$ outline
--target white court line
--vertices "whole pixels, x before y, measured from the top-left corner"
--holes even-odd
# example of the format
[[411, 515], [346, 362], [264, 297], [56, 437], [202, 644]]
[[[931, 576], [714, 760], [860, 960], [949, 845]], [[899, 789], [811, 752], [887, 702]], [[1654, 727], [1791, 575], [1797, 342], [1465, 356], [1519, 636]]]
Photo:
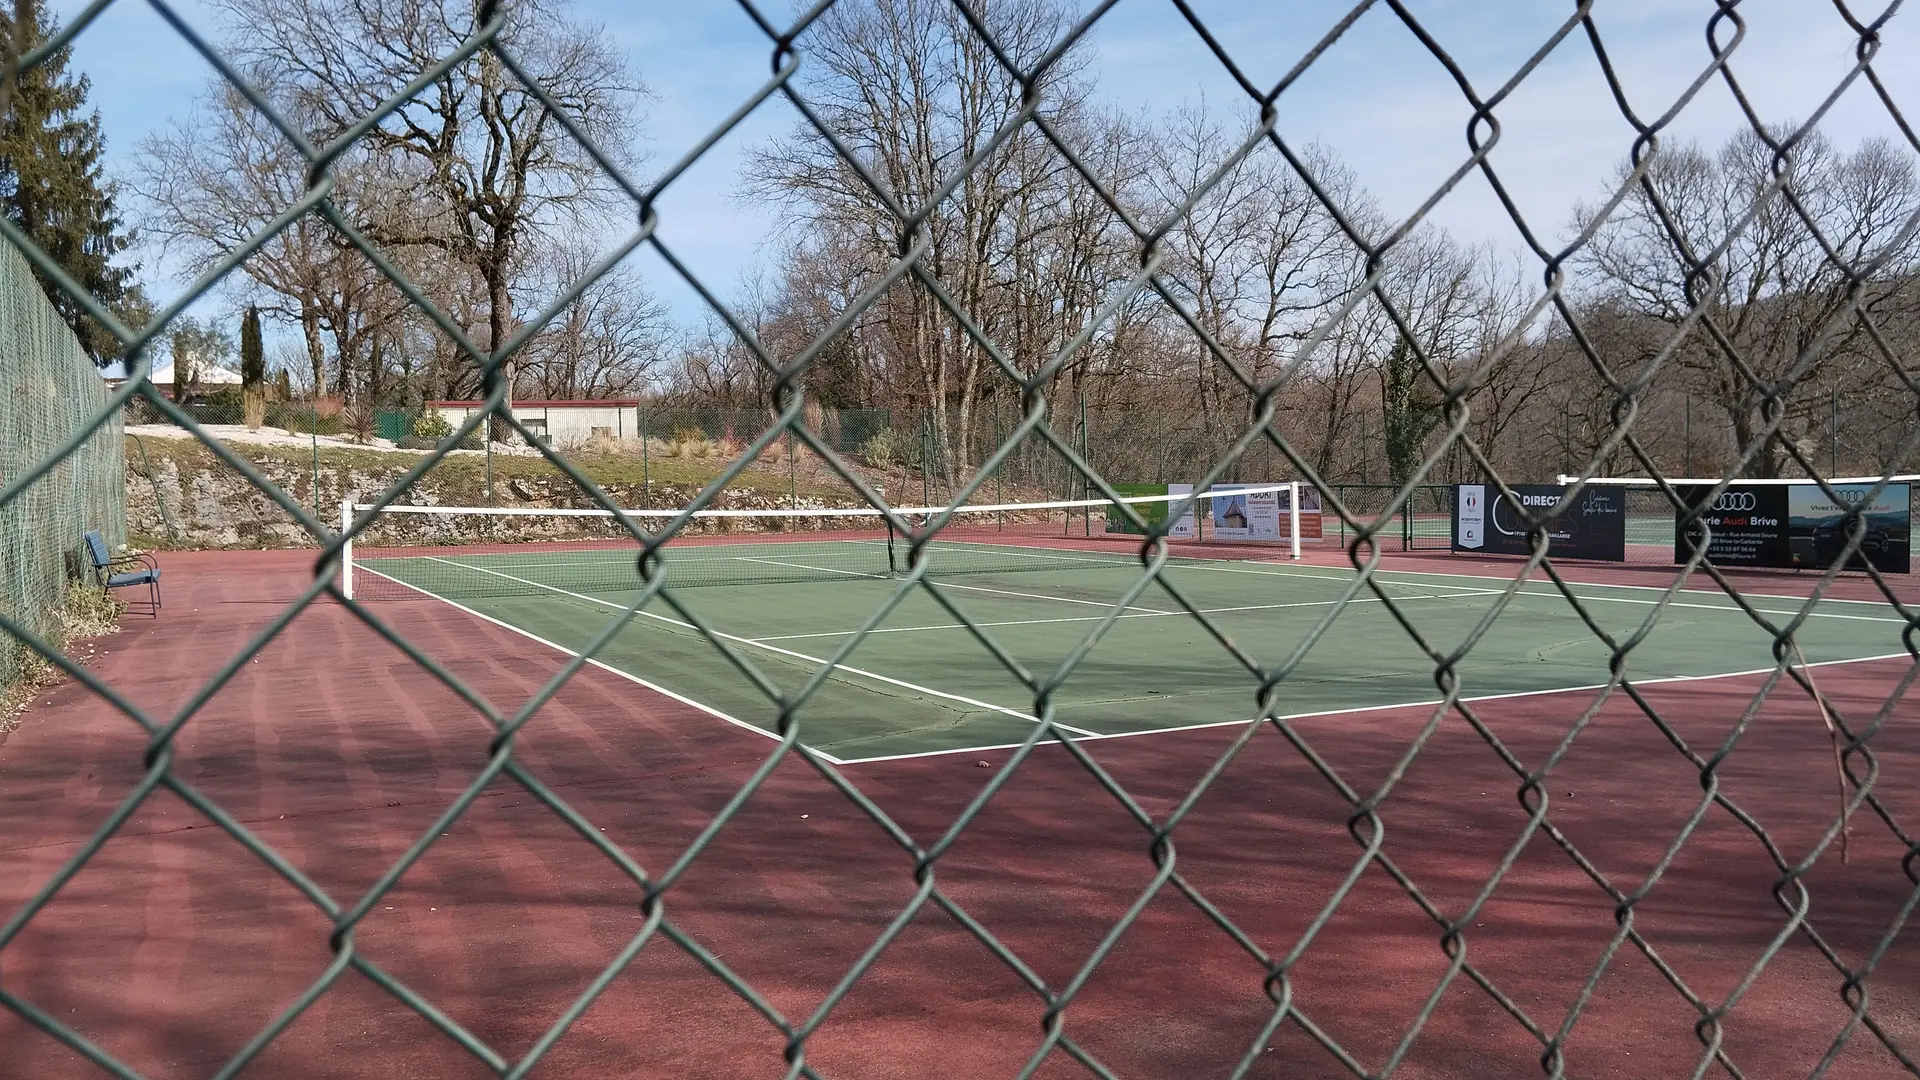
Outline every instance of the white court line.
[[[778, 734], [740, 719], [697, 700], [686, 696], [625, 670], [589, 657], [585, 663], [618, 676], [681, 703], [776, 742], [782, 741]], [[367, 572], [393, 582], [429, 598], [446, 604], [460, 611], [518, 634], [544, 646], [573, 657], [580, 657], [579, 652], [536, 635], [520, 627], [485, 614], [449, 599], [383, 573], [362, 567]], [[842, 760], [809, 746], [812, 752], [835, 764], [846, 764]]]
[[[1244, 568], [1209, 566], [1184, 566], [1193, 570], [1334, 581], [1350, 581], [1358, 574], [1344, 575], [1315, 574], [1281, 570], [1265, 571]], [[1514, 579], [1493, 575], [1476, 575], [1377, 570], [1372, 575], [1389, 574], [1423, 579], [1451, 577], [1472, 580], [1510, 582]], [[1906, 625], [1905, 619], [1811, 611], [1806, 613], [1807, 617], [1890, 623]], [[1661, 603], [1654, 600], [1602, 595], [1587, 595], [1576, 592], [1574, 598], [1583, 602], [1623, 603], [1652, 606]], [[1665, 606], [1746, 614], [1729, 600], [1722, 604], [1707, 604], [1670, 601]], [[1576, 587], [1667, 592], [1663, 587], [1582, 582], [1568, 582]], [[1513, 595], [1566, 599], [1557, 589], [1529, 589], [1522, 586]], [[1763, 594], [1741, 594], [1751, 600], [1783, 600], [1804, 602], [1809, 598]], [[1505, 591], [1428, 582], [1425, 587], [1457, 589], [1474, 593]], [[1723, 592], [1711, 590], [1680, 590], [1676, 595], [1726, 596]], [[1760, 614], [1787, 617], [1798, 616], [1801, 612], [1754, 608]], [[1846, 603], [1884, 605], [1877, 601], [1846, 600], [1822, 597], [1818, 603]]]
[[[829, 664], [825, 659], [717, 631], [701, 631], [692, 624], [640, 609], [638, 615], [744, 645], [787, 656], [909, 690], [922, 695], [954, 701], [1036, 723], [1040, 722], [1036, 716], [991, 703], [922, 686], [844, 664]], [[423, 556], [468, 570], [508, 579], [601, 606], [624, 611], [626, 606], [481, 567], [472, 566], [438, 556]], [[1054, 727], [1076, 734], [1090, 736], [1097, 733], [1055, 723]]]
[[[587, 663], [727, 722], [777, 742], [781, 738], [774, 733], [636, 675], [593, 658], [587, 658]], [[811, 746], [808, 750], [835, 765], [852, 765], [1011, 749], [1021, 744], [1007, 743], [861, 758], [840, 758]], [[1263, 721], [1265, 716], [1246, 719], [1104, 734], [1087, 732], [1055, 723], [1055, 727], [1082, 735], [1081, 741], [1095, 741], [1240, 726]], [[409, 589], [570, 656], [581, 654], [508, 623], [484, 614], [454, 601], [368, 568], [369, 573], [391, 580]], [[1332, 710], [1323, 710], [1281, 715], [1277, 719], [1288, 721], [1416, 708], [1430, 708], [1441, 704], [1444, 699], [1421, 700]], [[1457, 700], [1471, 704], [1491, 701], [1601, 690], [1608, 684], [1592, 684], [1583, 686], [1555, 688], [1466, 697]], [[1637, 687], [1732, 678], [1768, 674], [1777, 669], [1770, 667], [1704, 675], [1674, 676], [1630, 681]], [[1817, 662], [1804, 666], [1811, 668], [1878, 662], [1896, 659], [1912, 659], [1911, 654], [1903, 652], [1856, 658]], [[1487, 575], [1451, 575], [1486, 580], [1510, 580]], [[642, 611], [638, 613], [683, 626], [687, 624]], [[446, 560], [461, 568], [489, 573], [495, 572]], [[1037, 723], [1031, 714], [1013, 714]], [[613, 606], [590, 597], [582, 597], [594, 603]], [[996, 706], [987, 706], [995, 711], [1012, 712]], [[1296, 575], [1325, 578], [1325, 575]], [[1408, 576], [1450, 576], [1413, 574]]]
[[[1114, 603], [1043, 594], [1038, 594], [955, 583], [944, 579], [938, 579], [933, 582], [938, 588], [970, 591], [1050, 602], [1095, 606], [1109, 611], [1116, 607]], [[1125, 606], [1126, 610], [1148, 614], [1160, 615], [1183, 614], [1185, 612], [1173, 612], [1130, 604]]]
[[[1339, 605], [1341, 600], [1323, 600], [1199, 609], [1205, 615]], [[1039, 619], [988, 621], [973, 624], [982, 627], [993, 627], [1098, 622], [1105, 616], [1079, 616]], [[965, 629], [969, 626], [963, 622], [873, 629], [868, 634]], [[757, 641], [780, 641], [850, 636], [858, 631], [841, 631], [769, 636], [753, 639]], [[1395, 602], [1431, 599], [1460, 599], [1468, 595], [1494, 595], [1498, 590], [1484, 589], [1465, 594], [1418, 594], [1393, 598]], [[1186, 616], [1192, 614], [1185, 610], [1169, 611], [1143, 610], [1137, 613], [1119, 615], [1116, 619]], [[1351, 599], [1348, 604], [1382, 603], [1376, 596]]]
[[835, 568], [829, 568], [771, 558], [748, 556], [733, 557], [732, 561], [741, 561], [783, 566], [823, 573], [857, 577], [862, 579], [882, 581], [891, 579], [885, 575], [872, 574]]
[[[1105, 602], [960, 584], [940, 579], [935, 582], [939, 588], [972, 591], [1047, 602], [1090, 605], [1110, 611], [1115, 605]], [[791, 567], [832, 574], [838, 574], [872, 580], [895, 580], [891, 578], [859, 572], [814, 566], [778, 559], [742, 557], [742, 561], [750, 561]], [[1159, 615], [1184, 614], [1184, 612], [1170, 612], [1138, 605], [1127, 605], [1127, 610]], [[782, 640], [829, 635], [791, 635], [752, 639], [758, 641]]]
[[[1336, 574], [1311, 573], [1281, 562], [1259, 564], [1278, 568], [1269, 570], [1217, 565], [1220, 560], [1201, 555], [1170, 554], [1167, 566], [1197, 571], [1338, 581], [1349, 581], [1359, 572]], [[1085, 558], [1062, 554], [1042, 554], [1054, 550], [951, 540], [951, 544], [990, 549], [1006, 555], [1059, 563], [1077, 563], [1124, 568], [1138, 568], [1137, 561], [1106, 558]], [[1509, 582], [1514, 578], [1500, 575], [1379, 568], [1371, 572], [1374, 577], [1384, 575], [1428, 579], [1429, 588], [1477, 589], [1481, 586], [1450, 586], [1430, 579], [1450, 579]], [[1666, 592], [1665, 586], [1573, 581], [1570, 585], [1597, 589]], [[1804, 603], [1809, 597], [1778, 594], [1742, 593], [1748, 600], [1778, 600]], [[1884, 607], [1884, 601], [1831, 597], [1821, 597], [1820, 604], [1852, 604]], [[1726, 597], [1724, 592], [1717, 589], [1680, 589], [1676, 595]], [[781, 541], [782, 543], [878, 544], [878, 540], [829, 540], [825, 541]], [[1633, 602], [1609, 596], [1580, 596], [1582, 600], [1601, 602]], [[563, 567], [574, 563], [516, 563], [521, 569], [546, 566]], [[1561, 596], [1557, 590], [1529, 591], [1523, 588], [1518, 595]], [[1815, 612], [1814, 617], [1840, 618], [1844, 616]], [[1789, 615], [1793, 612], [1761, 611], [1765, 614]], [[436, 556], [394, 556], [398, 558], [432, 558]], [[1905, 623], [1898, 619], [1877, 619], [1888, 622]], [[727, 545], [703, 545], [712, 549]], [[738, 559], [751, 559], [747, 556], [729, 556]]]
[[[1514, 577], [1500, 575], [1387, 569], [1383, 568], [1372, 571], [1373, 576], [1384, 575], [1421, 578], [1456, 578], [1466, 580], [1512, 582]], [[1285, 570], [1265, 571], [1214, 566], [1188, 566], [1188, 568], [1222, 572], [1260, 574], [1268, 576], [1293, 576], [1318, 578], [1328, 580], [1349, 580], [1359, 572], [1337, 576]], [[1571, 585], [1592, 588], [1660, 592], [1667, 592], [1666, 586], [1573, 581]], [[1779, 600], [1805, 602], [1809, 597], [1801, 596], [1744, 592], [1740, 595], [1752, 600]], [[1885, 600], [1863, 600], [1822, 596], [1819, 603], [1860, 604], [1885, 607]], [[1717, 589], [1680, 589], [1678, 595], [1726, 596], [1724, 591]], [[1268, 563], [1262, 565], [1287, 566], [1283, 563]], [[1544, 595], [1559, 595], [1556, 591]]]
[[[1430, 708], [1443, 704], [1444, 698], [1281, 715], [1274, 719], [1290, 721], [1408, 709]], [[1075, 740], [1079, 742], [1096, 741], [1241, 726], [1264, 722], [1266, 716], [1246, 719], [1102, 734]], [[901, 754], [845, 759], [844, 764], [854, 765], [1010, 749], [1022, 744], [1010, 743]], [[1628, 679], [1636, 688], [1665, 684], [1707, 681], [1770, 674], [1778, 668], [1770, 667], [1703, 675], [1673, 676], [1648, 679]], [[1493, 701], [1603, 690], [1608, 683], [1457, 698], [1457, 702], [1471, 704]], [[1811, 668], [1877, 662], [1895, 659], [1915, 660], [1911, 653], [1897, 653], [1819, 662], [1793, 666]]]

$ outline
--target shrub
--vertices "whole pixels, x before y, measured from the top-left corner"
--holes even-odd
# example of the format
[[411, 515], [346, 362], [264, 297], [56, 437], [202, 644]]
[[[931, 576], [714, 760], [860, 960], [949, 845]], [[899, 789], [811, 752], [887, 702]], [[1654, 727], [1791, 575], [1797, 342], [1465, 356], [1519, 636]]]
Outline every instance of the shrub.
[[860, 445], [859, 453], [869, 466], [878, 469], [890, 469], [901, 461], [901, 449], [900, 440], [896, 432], [891, 427], [881, 427]]
[[376, 412], [369, 404], [357, 402], [341, 411], [340, 418], [345, 430], [354, 441], [364, 444], [372, 442], [377, 426]]
[[668, 442], [670, 456], [692, 459], [704, 459], [714, 452], [715, 446], [707, 437], [703, 430], [694, 426], [684, 426], [676, 429]]
[[625, 449], [625, 443], [611, 435], [593, 434], [567, 448], [571, 452], [603, 456], [612, 456], [622, 453]]
[[441, 410], [429, 408], [418, 414], [413, 422], [413, 436], [433, 441], [444, 439], [452, 434], [453, 426]]
[[314, 432], [321, 435], [336, 435], [343, 429], [338, 413], [324, 416], [318, 413], [312, 404], [304, 402], [275, 402], [268, 405], [265, 418], [267, 426], [275, 427], [299, 434]]
[[197, 419], [206, 424], [233, 424], [241, 422], [245, 414], [245, 403], [242, 391], [236, 386], [223, 386], [205, 397], [198, 408], [194, 410]]

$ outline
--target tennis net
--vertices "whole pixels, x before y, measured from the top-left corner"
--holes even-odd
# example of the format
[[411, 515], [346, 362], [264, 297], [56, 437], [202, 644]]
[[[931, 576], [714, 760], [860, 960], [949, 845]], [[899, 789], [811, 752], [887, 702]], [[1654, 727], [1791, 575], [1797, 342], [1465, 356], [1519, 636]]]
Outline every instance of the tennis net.
[[[710, 509], [693, 512], [658, 550], [653, 568], [671, 588], [896, 578], [923, 562], [931, 577], [1136, 566], [1150, 537], [1137, 531], [1130, 516], [1145, 520], [1182, 558], [1245, 559], [1299, 558], [1301, 538], [1299, 484], [1241, 485], [1210, 492], [961, 507], [943, 518], [946, 508], [899, 508], [890, 516], [875, 508]], [[530, 594], [620, 594], [643, 588], [642, 542], [614, 513], [600, 508], [390, 506], [377, 511], [344, 552], [343, 591], [353, 599], [456, 598]], [[637, 510], [622, 512], [643, 536], [655, 535], [683, 516], [681, 511]], [[348, 503], [342, 510], [343, 528], [372, 508]], [[1317, 501], [1309, 497], [1306, 511], [1318, 536]]]

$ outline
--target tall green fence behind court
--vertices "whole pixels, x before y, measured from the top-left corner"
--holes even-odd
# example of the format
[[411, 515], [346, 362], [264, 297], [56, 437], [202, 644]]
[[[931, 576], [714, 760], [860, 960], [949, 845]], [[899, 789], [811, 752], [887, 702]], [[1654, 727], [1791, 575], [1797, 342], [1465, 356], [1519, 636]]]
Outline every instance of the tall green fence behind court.
[[[59, 614], [70, 582], [86, 572], [81, 535], [89, 529], [100, 529], [111, 547], [125, 543], [123, 435], [118, 416], [98, 428], [73, 451], [61, 456], [63, 448], [105, 408], [108, 392], [100, 373], [41, 289], [25, 258], [10, 245], [0, 245], [0, 403], [0, 491], [15, 483], [37, 465], [52, 461], [50, 471], [11, 498], [0, 500], [0, 613], [46, 636], [57, 637]], [[26, 648], [12, 637], [0, 636], [0, 690], [12, 685], [21, 674]]]

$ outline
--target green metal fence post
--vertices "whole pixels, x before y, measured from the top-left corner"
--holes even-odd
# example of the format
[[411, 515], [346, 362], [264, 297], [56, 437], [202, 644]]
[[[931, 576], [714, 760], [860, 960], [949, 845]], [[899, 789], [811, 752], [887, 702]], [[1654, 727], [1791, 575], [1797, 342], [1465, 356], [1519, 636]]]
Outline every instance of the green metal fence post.
[[[1083, 388], [1079, 393], [1079, 405], [1081, 436], [1081, 456], [1084, 463], [1091, 467], [1090, 442], [1087, 405]], [[1092, 511], [1089, 507], [1083, 509], [1083, 524], [1084, 536], [1091, 538], [1091, 519]], [[1081, 481], [1083, 494], [1083, 498], [1091, 499], [1091, 483], [1083, 476]]]
[[[996, 396], [993, 406], [994, 444], [996, 448], [1002, 445], [1004, 439], [1001, 420], [999, 402]], [[996, 504], [1005, 504], [1002, 477], [1004, 466], [995, 470], [994, 479], [994, 500]], [[998, 531], [1004, 531], [1004, 512], [996, 512], [996, 527]]]
[[311, 494], [313, 502], [313, 512], [316, 518], [322, 518], [320, 502], [320, 465], [317, 440], [318, 404], [317, 400], [310, 405], [309, 420], [312, 467], [312, 477]]
[[1684, 430], [1685, 462], [1683, 468], [1684, 475], [1689, 478], [1694, 475], [1693, 468], [1693, 443], [1691, 431], [1691, 393], [1685, 398], [1684, 413]]
[[1830, 466], [1829, 477], [1839, 476], [1838, 463], [1839, 436], [1838, 431], [1838, 398], [1837, 387], [1830, 389]]

